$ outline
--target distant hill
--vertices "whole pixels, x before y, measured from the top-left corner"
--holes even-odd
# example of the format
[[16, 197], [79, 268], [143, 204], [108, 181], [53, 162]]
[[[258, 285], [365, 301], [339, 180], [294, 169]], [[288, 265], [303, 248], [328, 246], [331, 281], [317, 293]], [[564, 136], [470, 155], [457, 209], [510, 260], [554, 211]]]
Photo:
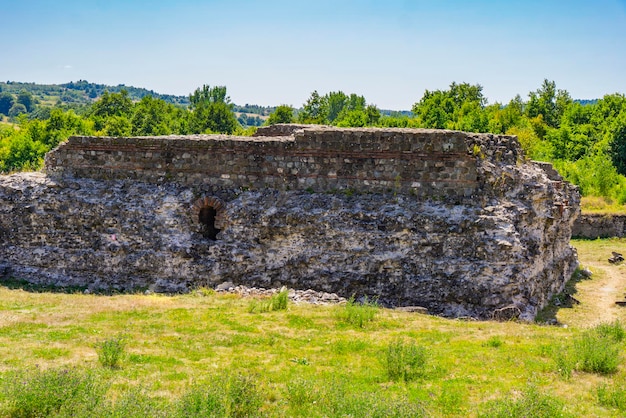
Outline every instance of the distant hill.
[[26, 83], [9, 81], [5, 82], [0, 82], [0, 90], [14, 94], [18, 94], [20, 91], [24, 90], [32, 94], [39, 104], [51, 106], [64, 105], [87, 105], [98, 99], [106, 91], [113, 93], [119, 92], [123, 89], [127, 90], [131, 99], [137, 101], [146, 96], [151, 96], [172, 104], [186, 106], [190, 103], [188, 96], [163, 95], [147, 89], [122, 85], [114, 86], [92, 83], [80, 79], [79, 81], [62, 84], [46, 84]]

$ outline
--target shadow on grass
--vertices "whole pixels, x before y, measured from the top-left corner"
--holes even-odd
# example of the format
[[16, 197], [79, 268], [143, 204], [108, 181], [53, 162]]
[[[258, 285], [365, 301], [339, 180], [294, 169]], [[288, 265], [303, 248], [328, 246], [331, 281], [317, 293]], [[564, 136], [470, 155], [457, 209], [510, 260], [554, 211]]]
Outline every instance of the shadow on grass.
[[542, 324], [553, 325], [560, 325], [556, 317], [556, 316], [560, 309], [567, 309], [579, 304], [580, 303], [574, 296], [577, 292], [576, 285], [583, 281], [592, 279], [590, 275], [585, 273], [580, 269], [576, 269], [576, 270], [570, 279], [565, 285], [564, 289], [561, 293], [554, 295], [551, 299], [549, 304], [540, 311], [535, 318], [535, 322]]

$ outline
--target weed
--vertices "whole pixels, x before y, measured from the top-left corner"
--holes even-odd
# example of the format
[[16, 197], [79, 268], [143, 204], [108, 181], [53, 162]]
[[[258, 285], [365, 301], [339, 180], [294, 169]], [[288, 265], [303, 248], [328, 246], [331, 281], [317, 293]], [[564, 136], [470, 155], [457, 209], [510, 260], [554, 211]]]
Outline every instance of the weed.
[[593, 330], [584, 333], [574, 344], [575, 357], [577, 360], [577, 369], [584, 372], [604, 374], [611, 374], [617, 371], [619, 360], [619, 348], [617, 344], [609, 338], [600, 335]]
[[263, 403], [263, 399], [256, 382], [253, 377], [241, 375], [234, 375], [227, 379], [226, 396], [226, 402], [228, 415], [234, 417], [248, 417], [258, 415], [259, 410]]
[[379, 310], [379, 306], [376, 301], [369, 301], [366, 296], [362, 303], [356, 302], [353, 296], [346, 302], [346, 304], [338, 308], [337, 315], [339, 320], [343, 322], [360, 328], [364, 328], [366, 323], [373, 321]]
[[610, 386], [605, 384], [598, 387], [597, 392], [598, 403], [605, 407], [614, 408], [622, 412], [626, 412], [626, 387], [622, 384], [614, 383]]
[[288, 305], [288, 289], [283, 288], [279, 293], [275, 294], [268, 298], [260, 300], [256, 300], [251, 302], [248, 308], [248, 312], [253, 313], [262, 313], [281, 310], [286, 310]]
[[115, 417], [152, 417], [156, 418], [163, 417], [163, 418], [172, 416], [169, 405], [166, 402], [150, 397], [143, 387], [133, 387], [122, 394], [115, 402], [109, 401], [102, 410], [96, 411], [99, 412], [88, 416]]
[[419, 417], [426, 416], [426, 412], [421, 404], [409, 401], [405, 396], [391, 397], [378, 393], [362, 392], [356, 391], [352, 388], [343, 380], [338, 380], [326, 383], [323, 387], [326, 388], [320, 394], [317, 401], [316, 408], [319, 412], [321, 416], [344, 417]]
[[181, 398], [175, 407], [176, 411], [174, 415], [182, 417], [245, 417], [258, 416], [263, 401], [254, 378], [242, 375], [217, 375], [212, 378], [209, 383], [193, 385]]
[[86, 411], [93, 410], [101, 404], [108, 387], [102, 380], [92, 373], [73, 369], [56, 369], [42, 370], [37, 368], [13, 373], [3, 382], [2, 393], [7, 401], [3, 412], [12, 417], [43, 417], [56, 415], [61, 416], [73, 416], [78, 415], [78, 411]]
[[290, 361], [299, 365], [309, 365], [309, 363], [308, 359], [304, 358], [293, 358], [295, 359], [291, 359]]
[[529, 385], [517, 399], [510, 397], [494, 401], [488, 403], [485, 411], [477, 416], [487, 418], [523, 417], [527, 418], [564, 417], [572, 416], [565, 411], [565, 404], [558, 399], [539, 392], [535, 386]]
[[560, 375], [566, 378], [571, 377], [572, 370], [578, 370], [584, 372], [601, 374], [606, 375], [615, 373], [617, 371], [620, 359], [620, 343], [624, 338], [625, 332], [620, 322], [616, 321], [612, 323], [603, 323], [585, 332], [575, 339], [572, 344], [561, 348], [555, 357], [556, 367]]
[[607, 338], [611, 339], [616, 342], [622, 342], [626, 336], [626, 332], [623, 326], [619, 320], [615, 321], [610, 323], [602, 323], [596, 326], [595, 330], [600, 337]]
[[118, 336], [103, 341], [96, 345], [96, 350], [98, 354], [98, 359], [102, 366], [112, 369], [120, 368], [125, 355], [125, 343], [124, 338]]
[[289, 403], [289, 407], [293, 409], [298, 410], [316, 401], [319, 395], [318, 390], [315, 386], [314, 382], [310, 380], [297, 379], [287, 383], [287, 399]]
[[202, 297], [208, 297], [213, 296], [217, 293], [214, 289], [203, 286], [201, 287], [200, 287], [195, 290], [195, 294]]
[[490, 347], [497, 348], [501, 347], [504, 343], [504, 341], [498, 336], [493, 336], [489, 338], [484, 345]]
[[406, 342], [402, 339], [397, 339], [388, 345], [386, 353], [386, 361], [385, 365], [388, 378], [394, 381], [402, 380], [408, 382], [424, 375], [428, 356], [425, 348], [417, 345], [413, 342]]

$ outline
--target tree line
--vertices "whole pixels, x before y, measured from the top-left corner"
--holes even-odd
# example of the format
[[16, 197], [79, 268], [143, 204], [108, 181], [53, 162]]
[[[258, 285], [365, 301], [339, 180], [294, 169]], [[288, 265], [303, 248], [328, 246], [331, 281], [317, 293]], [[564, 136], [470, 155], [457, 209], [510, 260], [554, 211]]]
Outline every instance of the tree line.
[[237, 118], [235, 110], [244, 111], [232, 104], [224, 86], [202, 86], [189, 95], [189, 106], [176, 105], [149, 95], [133, 101], [126, 90], [113, 93], [106, 91], [91, 105], [75, 109], [38, 106], [27, 91], [15, 94], [0, 91], [0, 113], [8, 116], [15, 124], [0, 124], [0, 172], [39, 168], [44, 154], [71, 135], [142, 136], [153, 135], [213, 133], [251, 135], [258, 125], [295, 122], [331, 125], [343, 127], [398, 127], [446, 129], [514, 135], [518, 137], [528, 158], [552, 162], [565, 178], [579, 186], [584, 196], [600, 196], [620, 204], [626, 203], [626, 96], [618, 93], [605, 95], [602, 99], [583, 102], [573, 100], [568, 92], [557, 88], [554, 81], [545, 80], [537, 90], [529, 92], [526, 100], [518, 95], [506, 103], [489, 104], [479, 85], [453, 83], [445, 90], [426, 90], [409, 112], [383, 112], [362, 96], [338, 91], [322, 95], [314, 91], [300, 109], [285, 105], [262, 109], [269, 116], [266, 121], [241, 113]]

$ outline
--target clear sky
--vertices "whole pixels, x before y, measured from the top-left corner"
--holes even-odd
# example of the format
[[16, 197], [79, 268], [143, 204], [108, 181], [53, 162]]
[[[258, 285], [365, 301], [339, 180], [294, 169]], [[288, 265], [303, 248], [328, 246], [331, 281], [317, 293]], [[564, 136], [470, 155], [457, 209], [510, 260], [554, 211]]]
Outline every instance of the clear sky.
[[507, 102], [518, 93], [524, 98], [547, 78], [579, 100], [597, 98], [610, 93], [626, 93], [626, 0], [305, 0], [61, 0], [0, 0], [0, 36], [3, 46], [0, 55], [0, 80], [57, 84], [81, 79], [104, 84], [123, 84], [152, 89], [160, 93], [186, 95], [204, 84], [227, 86], [232, 102], [266, 105], [289, 104], [299, 108], [315, 89], [322, 94], [337, 90], [364, 95], [368, 102], [385, 109], [409, 109], [427, 90], [446, 89], [451, 82], [481, 84], [489, 102]]

